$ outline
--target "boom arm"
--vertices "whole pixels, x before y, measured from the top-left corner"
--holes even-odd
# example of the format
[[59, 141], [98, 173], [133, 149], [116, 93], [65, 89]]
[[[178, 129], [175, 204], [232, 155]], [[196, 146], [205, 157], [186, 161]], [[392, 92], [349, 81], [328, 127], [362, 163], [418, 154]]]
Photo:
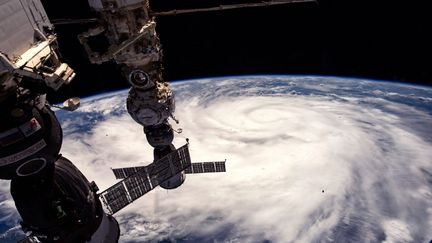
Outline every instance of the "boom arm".
[[268, 7], [266, 6], [270, 6], [281, 5], [296, 3], [311, 2], [316, 2], [316, 0], [272, 0], [268, 1], [264, 1], [257, 3], [232, 4], [228, 5], [221, 5], [214, 7], [204, 8], [186, 9], [174, 10], [159, 12], [150, 12], [151, 16], [167, 16], [183, 14], [202, 12], [221, 11], [225, 10], [229, 10], [243, 8]]

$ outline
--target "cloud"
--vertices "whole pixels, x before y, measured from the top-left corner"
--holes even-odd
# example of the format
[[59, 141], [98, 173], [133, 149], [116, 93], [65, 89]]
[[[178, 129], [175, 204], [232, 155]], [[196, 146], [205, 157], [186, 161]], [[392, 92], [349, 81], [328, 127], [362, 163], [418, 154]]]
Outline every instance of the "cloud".
[[[328, 79], [315, 81], [324, 85], [315, 90], [312, 81], [302, 86], [305, 81], [300, 78], [254, 79], [244, 80], [234, 79], [217, 82], [201, 81], [194, 84], [189, 83], [173, 85], [177, 96], [177, 114], [184, 132], [175, 138], [175, 145], [179, 147], [185, 143], [185, 137], [190, 138], [190, 150], [193, 161], [220, 160], [227, 159], [227, 173], [188, 175], [184, 185], [175, 190], [168, 191], [158, 188], [116, 214], [122, 229], [121, 242], [156, 242], [166, 239], [174, 241], [206, 242], [262, 242], [266, 240], [277, 242], [347, 241], [388, 240], [402, 234], [408, 242], [430, 238], [432, 192], [425, 178], [425, 171], [431, 172], [432, 144], [415, 130], [426, 124], [407, 125], [407, 120], [431, 121], [430, 114], [406, 104], [392, 101], [372, 95], [366, 99], [358, 98], [366, 95], [338, 79], [333, 83]], [[70, 134], [65, 138], [62, 153], [76, 164], [90, 180], [95, 180], [102, 190], [116, 182], [110, 168], [143, 165], [152, 162], [152, 149], [147, 143], [141, 127], [132, 120], [122, 106], [125, 94], [118, 94], [108, 100], [101, 99], [84, 103], [80, 115], [63, 120], [67, 130], [76, 123], [85, 124], [92, 120], [91, 130]], [[294, 89], [302, 95], [288, 95]], [[335, 92], [337, 96], [328, 96], [325, 92]], [[273, 90], [272, 84], [279, 85]], [[339, 86], [342, 91], [335, 90]]]

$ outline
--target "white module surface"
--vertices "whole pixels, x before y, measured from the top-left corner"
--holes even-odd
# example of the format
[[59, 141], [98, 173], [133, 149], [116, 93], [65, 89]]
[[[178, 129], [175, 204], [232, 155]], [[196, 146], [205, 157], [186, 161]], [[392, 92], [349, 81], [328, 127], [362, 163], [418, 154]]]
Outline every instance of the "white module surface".
[[43, 26], [51, 26], [48, 18], [40, 0], [0, 0], [0, 51], [5, 54], [11, 59], [19, 56], [27, 50], [34, 42], [35, 30], [36, 28], [43, 32]]

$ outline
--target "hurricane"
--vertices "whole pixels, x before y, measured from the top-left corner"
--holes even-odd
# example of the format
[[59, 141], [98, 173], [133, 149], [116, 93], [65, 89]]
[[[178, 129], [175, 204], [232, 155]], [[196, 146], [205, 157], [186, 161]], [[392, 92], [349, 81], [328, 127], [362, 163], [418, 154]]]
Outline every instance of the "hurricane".
[[[171, 85], [176, 97], [176, 115], [180, 122], [173, 129], [183, 131], [175, 136], [174, 144], [179, 147], [189, 139], [191, 157], [194, 162], [226, 159], [227, 173], [187, 175], [186, 180], [182, 186], [174, 190], [155, 189], [115, 215], [121, 226], [120, 242], [158, 242], [162, 241], [181, 242], [430, 242], [432, 235], [432, 88], [426, 87], [348, 78], [305, 76], [265, 76], [225, 77], [177, 82]], [[130, 118], [125, 108], [126, 90], [85, 99], [81, 108], [73, 113], [57, 112], [65, 134], [62, 154], [73, 162], [91, 180], [95, 180], [101, 190], [115, 183], [111, 168], [147, 165], [152, 161], [152, 148], [147, 144], [142, 128]], [[1, 188], [4, 193], [1, 204], [1, 224], [12, 228], [1, 235], [6, 239], [16, 227], [19, 216], [13, 210], [13, 202], [7, 193], [8, 187], [5, 181]]]

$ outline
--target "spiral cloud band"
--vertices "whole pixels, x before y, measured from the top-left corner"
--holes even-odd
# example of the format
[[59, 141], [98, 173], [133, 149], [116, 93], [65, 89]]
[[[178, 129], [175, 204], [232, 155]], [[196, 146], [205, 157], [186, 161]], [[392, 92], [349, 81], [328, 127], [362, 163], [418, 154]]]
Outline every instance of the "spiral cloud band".
[[[184, 184], [176, 190], [168, 191], [157, 188], [117, 214], [122, 230], [121, 242], [155, 242], [166, 240], [186, 242], [427, 242], [432, 239], [432, 108], [432, 89], [381, 82], [328, 77], [256, 76], [198, 80], [173, 84], [177, 102], [176, 114], [181, 123], [175, 127], [184, 129], [174, 142], [178, 148], [189, 138], [192, 161], [227, 160], [227, 173], [188, 175]], [[152, 161], [152, 149], [147, 144], [141, 128], [128, 116], [124, 106], [126, 92], [123, 91], [87, 100], [77, 113], [58, 113], [66, 134], [62, 154], [74, 162], [90, 180], [95, 180], [102, 190], [116, 182], [110, 168], [144, 165]], [[2, 222], [11, 222], [17, 215], [12, 212], [10, 198], [2, 198]]]

